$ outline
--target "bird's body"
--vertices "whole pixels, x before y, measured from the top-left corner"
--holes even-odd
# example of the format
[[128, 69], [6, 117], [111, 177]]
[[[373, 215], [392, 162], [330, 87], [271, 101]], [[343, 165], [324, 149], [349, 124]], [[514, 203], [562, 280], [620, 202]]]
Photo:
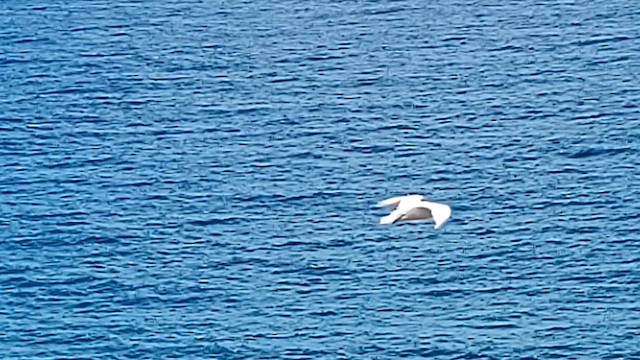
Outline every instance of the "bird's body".
[[388, 215], [381, 218], [379, 223], [384, 225], [408, 222], [423, 222], [433, 220], [435, 229], [441, 228], [449, 219], [451, 215], [451, 209], [448, 205], [429, 201], [425, 201], [423, 196], [419, 195], [408, 195], [406, 196], [396, 197], [384, 200], [377, 204], [378, 207], [391, 207], [395, 209]]

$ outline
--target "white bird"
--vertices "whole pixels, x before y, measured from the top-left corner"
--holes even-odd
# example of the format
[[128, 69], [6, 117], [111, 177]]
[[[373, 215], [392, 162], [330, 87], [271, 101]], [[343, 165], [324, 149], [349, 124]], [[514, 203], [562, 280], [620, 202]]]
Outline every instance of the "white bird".
[[425, 198], [421, 195], [405, 195], [407, 196], [394, 197], [381, 201], [376, 205], [379, 207], [391, 207], [395, 209], [388, 215], [381, 218], [379, 223], [385, 225], [406, 222], [424, 222], [433, 219], [435, 229], [441, 228], [449, 219], [451, 215], [451, 209], [449, 205], [422, 200]]

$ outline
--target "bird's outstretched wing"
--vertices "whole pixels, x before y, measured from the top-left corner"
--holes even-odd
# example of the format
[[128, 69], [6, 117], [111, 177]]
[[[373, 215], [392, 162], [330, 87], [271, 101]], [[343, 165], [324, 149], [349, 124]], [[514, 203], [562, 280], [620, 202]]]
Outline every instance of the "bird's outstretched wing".
[[426, 201], [422, 201], [419, 206], [422, 208], [426, 208], [430, 210], [434, 221], [434, 228], [438, 229], [444, 225], [449, 219], [451, 215], [451, 209], [448, 205], [444, 204]]
[[383, 225], [388, 225], [393, 224], [399, 221], [405, 214], [405, 212], [401, 211], [395, 210], [388, 215], [380, 218], [380, 224]]
[[407, 196], [402, 196], [390, 198], [385, 200], [383, 200], [377, 203], [377, 207], [388, 207], [397, 208], [400, 203], [400, 202], [409, 201], [407, 200], [416, 201], [420, 201], [424, 198], [423, 197], [422, 195], [405, 195]]

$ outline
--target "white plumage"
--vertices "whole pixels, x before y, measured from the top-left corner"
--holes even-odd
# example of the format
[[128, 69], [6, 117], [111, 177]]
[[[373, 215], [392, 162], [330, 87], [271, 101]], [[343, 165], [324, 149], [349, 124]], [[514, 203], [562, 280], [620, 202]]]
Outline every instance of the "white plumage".
[[407, 196], [394, 197], [381, 201], [376, 205], [379, 207], [391, 207], [395, 209], [388, 215], [381, 218], [379, 223], [384, 225], [407, 222], [423, 222], [433, 220], [435, 229], [441, 228], [449, 219], [451, 215], [451, 209], [448, 205], [434, 202], [425, 201], [423, 195], [405, 195]]

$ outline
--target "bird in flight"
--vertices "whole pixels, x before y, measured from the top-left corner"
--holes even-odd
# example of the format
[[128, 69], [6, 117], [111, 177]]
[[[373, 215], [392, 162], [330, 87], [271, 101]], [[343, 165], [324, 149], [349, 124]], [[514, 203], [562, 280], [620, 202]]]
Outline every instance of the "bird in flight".
[[394, 209], [389, 215], [385, 216], [380, 219], [380, 224], [386, 225], [409, 222], [424, 222], [433, 220], [435, 229], [441, 228], [449, 219], [451, 215], [451, 209], [448, 205], [434, 202], [426, 201], [422, 195], [407, 195], [387, 199], [379, 202], [376, 206], [381, 207], [390, 207]]

